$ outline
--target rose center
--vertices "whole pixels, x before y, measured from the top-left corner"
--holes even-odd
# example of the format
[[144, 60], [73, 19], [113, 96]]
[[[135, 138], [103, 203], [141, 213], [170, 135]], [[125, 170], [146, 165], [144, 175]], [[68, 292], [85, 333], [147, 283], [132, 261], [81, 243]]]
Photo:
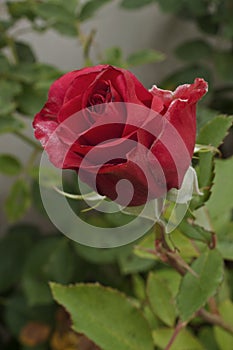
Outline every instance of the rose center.
[[105, 106], [99, 106], [103, 104], [111, 102], [114, 100], [114, 96], [112, 94], [109, 82], [105, 81], [100, 81], [102, 82], [98, 82], [98, 83], [88, 100], [88, 106], [91, 111], [100, 114], [104, 112], [105, 108]]

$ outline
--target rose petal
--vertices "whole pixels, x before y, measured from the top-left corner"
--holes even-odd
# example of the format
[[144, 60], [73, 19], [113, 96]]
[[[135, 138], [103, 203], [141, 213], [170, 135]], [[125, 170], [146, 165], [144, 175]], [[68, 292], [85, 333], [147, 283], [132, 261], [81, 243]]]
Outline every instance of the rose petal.
[[175, 90], [173, 99], [177, 99], [188, 100], [188, 104], [193, 104], [197, 102], [208, 90], [208, 85], [205, 81], [205, 80], [200, 78], [196, 78], [193, 84], [185, 84], [180, 86]]

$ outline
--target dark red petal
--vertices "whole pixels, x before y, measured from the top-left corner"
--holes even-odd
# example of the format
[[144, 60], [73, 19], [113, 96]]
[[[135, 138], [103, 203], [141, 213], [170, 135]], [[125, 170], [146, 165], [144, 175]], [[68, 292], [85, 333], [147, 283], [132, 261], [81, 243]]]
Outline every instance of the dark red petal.
[[[195, 146], [196, 130], [196, 122], [195, 105], [191, 104], [191, 106], [187, 101], [179, 100], [174, 100], [171, 104], [164, 118], [166, 118], [167, 122], [163, 132], [154, 144], [151, 149], [152, 152], [160, 163], [163, 169], [167, 181], [168, 189], [180, 187], [184, 176], [187, 170], [190, 165], [194, 147]], [[153, 158], [150, 159], [152, 166], [153, 164]]]
[[[99, 194], [104, 195], [122, 205], [139, 205], [145, 203], [147, 199], [147, 188], [145, 176], [141, 170], [137, 165], [130, 162], [126, 163], [112, 166], [110, 165], [102, 167], [96, 176], [95, 172], [92, 173], [88, 168], [86, 172], [81, 169], [78, 174], [81, 180], [87, 184], [92, 188], [97, 190]], [[134, 190], [132, 194], [132, 189], [130, 185], [126, 183], [118, 199], [117, 186], [118, 182], [123, 179], [129, 181], [133, 187]]]
[[76, 120], [77, 125], [79, 123], [79, 119], [82, 114], [84, 119], [85, 119], [86, 125], [87, 128], [91, 126], [90, 120], [88, 119], [86, 114], [85, 113], [81, 113], [79, 112], [83, 110], [82, 103], [82, 96], [78, 95], [76, 97], [69, 101], [65, 102], [59, 111], [58, 114], [57, 118], [59, 123], [60, 123], [66, 122], [67, 119], [71, 117], [73, 120], [73, 116], [76, 115], [77, 119]]
[[47, 108], [50, 109], [50, 105], [54, 107], [51, 108], [53, 109], [52, 112], [54, 114], [58, 112], [62, 105], [64, 101], [65, 95], [68, 88], [72, 82], [79, 73], [79, 71], [78, 70], [67, 73], [55, 81], [51, 86], [48, 95], [48, 104]]
[[98, 66], [90, 67], [86, 67], [80, 70], [78, 70], [75, 78], [69, 86], [69, 87], [66, 92], [65, 97], [65, 101], [63, 102], [66, 102], [74, 98], [78, 95], [83, 94], [86, 92], [87, 87], [88, 87], [95, 81], [97, 76], [103, 71], [107, 69], [108, 69], [109, 65], [96, 65]]

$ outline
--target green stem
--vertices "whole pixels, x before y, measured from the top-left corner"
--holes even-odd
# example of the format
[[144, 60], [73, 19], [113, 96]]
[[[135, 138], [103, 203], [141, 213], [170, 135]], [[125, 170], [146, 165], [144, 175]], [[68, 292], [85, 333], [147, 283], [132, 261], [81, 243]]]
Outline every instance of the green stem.
[[12, 55], [14, 60], [14, 64], [18, 64], [19, 62], [19, 60], [15, 45], [14, 39], [12, 37], [8, 37], [6, 38], [7, 40], [8, 45], [11, 50]]
[[95, 28], [94, 30], [93, 28], [88, 36], [83, 33], [82, 31], [79, 23], [77, 23], [77, 28], [78, 36], [80, 43], [82, 47], [83, 53], [84, 62], [85, 66], [89, 66], [92, 65], [92, 62], [90, 58], [90, 49], [96, 32]]
[[35, 148], [32, 152], [28, 160], [28, 162], [27, 162], [23, 171], [23, 173], [27, 174], [34, 165], [35, 159], [36, 161], [37, 156], [40, 151], [37, 147], [37, 149]]
[[41, 146], [35, 141], [31, 139], [31, 138], [24, 134], [19, 131], [14, 131], [14, 134], [18, 137], [23, 141], [25, 142], [31, 146], [39, 151], [39, 150], [41, 151], [43, 150]]
[[156, 237], [155, 244], [155, 254], [159, 256], [161, 260], [167, 263], [175, 269], [176, 269], [183, 277], [188, 270], [191, 274], [192, 274], [197, 277], [197, 274], [192, 269], [182, 258], [177, 252], [176, 250], [171, 250], [171, 249], [166, 240], [166, 235], [163, 224], [156, 223], [155, 226]]

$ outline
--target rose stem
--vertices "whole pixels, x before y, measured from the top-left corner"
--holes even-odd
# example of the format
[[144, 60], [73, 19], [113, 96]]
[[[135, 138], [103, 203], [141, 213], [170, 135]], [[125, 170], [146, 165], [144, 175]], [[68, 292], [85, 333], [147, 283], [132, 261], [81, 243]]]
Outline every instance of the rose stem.
[[180, 332], [186, 325], [188, 323], [184, 322], [178, 322], [173, 334], [169, 341], [169, 342], [164, 350], [169, 350], [173, 344], [176, 338]]

